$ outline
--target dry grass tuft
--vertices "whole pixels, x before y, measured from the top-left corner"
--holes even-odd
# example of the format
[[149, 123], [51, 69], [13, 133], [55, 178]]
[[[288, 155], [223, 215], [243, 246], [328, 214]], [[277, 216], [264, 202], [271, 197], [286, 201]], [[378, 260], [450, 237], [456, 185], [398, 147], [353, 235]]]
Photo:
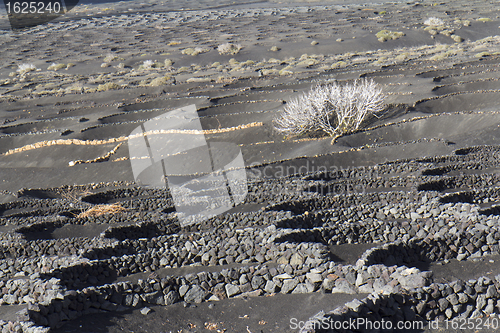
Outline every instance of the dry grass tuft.
[[98, 92], [118, 89], [121, 87], [117, 84], [112, 82], [106, 82], [108, 83], [100, 84], [99, 83], [97, 90]]
[[406, 35], [402, 32], [397, 31], [381, 30], [376, 35], [376, 36], [380, 42], [384, 42], [390, 40], [395, 40]]
[[238, 53], [243, 47], [239, 44], [226, 43], [219, 45], [217, 49], [220, 55], [234, 55]]
[[52, 70], [56, 71], [60, 69], [65, 68], [67, 65], [61, 63], [55, 64], [57, 63], [53, 63], [46, 69], [48, 70]]
[[87, 190], [71, 189], [72, 190], [67, 190], [61, 193], [61, 197], [66, 200], [74, 202], [78, 202], [80, 201], [80, 197], [91, 194], [93, 193]]
[[79, 218], [94, 217], [103, 215], [108, 214], [115, 214], [126, 211], [126, 209], [119, 204], [105, 204], [101, 205], [97, 205], [91, 208], [84, 212], [80, 213], [77, 217]]

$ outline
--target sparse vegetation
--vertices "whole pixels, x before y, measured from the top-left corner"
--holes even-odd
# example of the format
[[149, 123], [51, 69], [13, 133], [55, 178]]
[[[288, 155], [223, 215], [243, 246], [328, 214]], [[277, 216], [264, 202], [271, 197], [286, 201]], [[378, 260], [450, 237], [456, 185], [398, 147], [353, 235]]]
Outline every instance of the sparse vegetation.
[[405, 52], [407, 53], [403, 53], [396, 56], [395, 59], [397, 61], [402, 62], [406, 61], [409, 57], [409, 53]]
[[139, 69], [151, 69], [154, 63], [152, 60], [145, 60], [142, 65], [139, 66]]
[[234, 55], [238, 53], [242, 48], [241, 44], [225, 43], [220, 45], [219, 45], [217, 49], [219, 53], [219, 54], [224, 55], [230, 55], [228, 54]]
[[207, 77], [192, 77], [194, 78], [189, 78], [186, 82], [188, 83], [193, 82], [200, 83], [211, 82], [211, 79]]
[[82, 84], [80, 83], [74, 83], [65, 89], [66, 93], [82, 93], [84, 92], [84, 88]]
[[308, 92], [290, 101], [274, 121], [274, 126], [277, 131], [289, 135], [297, 135], [317, 131], [322, 131], [334, 138], [354, 131], [359, 128], [367, 114], [381, 111], [384, 107], [384, 95], [378, 85], [371, 80], [362, 79], [350, 84], [341, 85], [336, 82], [318, 85]]
[[119, 58], [115, 55], [113, 54], [109, 54], [104, 58], [104, 62], [108, 63], [113, 61]]
[[444, 21], [442, 19], [435, 17], [431, 17], [424, 21], [425, 26], [426, 25], [431, 26], [440, 26], [444, 25]]
[[289, 70], [293, 67], [290, 66], [288, 66], [284, 68], [279, 71], [279, 75], [283, 76], [285, 75], [289, 75], [293, 74], [293, 71]]
[[25, 64], [18, 65], [17, 73], [18, 72], [22, 75], [29, 72], [37, 70], [37, 68], [35, 65], [31, 64], [29, 64], [25, 63]]
[[299, 66], [305, 66], [306, 68], [309, 67], [316, 65], [320, 62], [316, 59], [310, 58], [312, 59], [307, 59], [303, 60], [296, 64]]
[[97, 90], [99, 92], [103, 91], [107, 91], [117, 89], [121, 88], [120, 87], [118, 84], [111, 82], [110, 82], [103, 84], [99, 84]]
[[88, 195], [93, 193], [91, 191], [82, 189], [74, 188], [68, 188], [64, 190], [61, 190], [60, 194], [63, 199], [73, 202], [78, 202], [80, 201], [80, 197]]
[[56, 71], [58, 70], [66, 67], [66, 65], [61, 63], [57, 64], [56, 63], [52, 63], [47, 69], [48, 70], [52, 70]]
[[424, 31], [426, 31], [433, 36], [437, 35], [439, 32], [439, 27], [431, 26], [424, 28]]
[[152, 80], [149, 84], [151, 86], [159, 86], [166, 85], [171, 78], [170, 76], [166, 76], [164, 77], [159, 77]]
[[384, 30], [380, 30], [376, 35], [376, 36], [380, 42], [384, 42], [390, 40], [395, 40], [405, 35], [403, 32], [394, 31]]
[[339, 61], [337, 62], [332, 64], [331, 68], [334, 69], [339, 68], [343, 68], [348, 66], [347, 62], [343, 61]]
[[139, 67], [140, 70], [149, 70], [155, 68], [162, 68], [163, 66], [163, 64], [159, 62], [151, 60], [145, 60]]
[[434, 55], [429, 58], [429, 59], [433, 61], [438, 61], [446, 58], [450, 55], [446, 52], [441, 52], [443, 53], [439, 53]]
[[475, 56], [475, 57], [480, 58], [491, 55], [491, 53], [489, 52], [484, 51], [484, 52], [477, 53]]
[[439, 33], [448, 37], [450, 37], [454, 32], [454, 30], [452, 29], [447, 29], [443, 30]]
[[89, 209], [84, 212], [80, 213], [77, 217], [78, 218], [95, 217], [107, 214], [115, 214], [126, 211], [126, 209], [119, 204], [104, 204], [102, 205], [97, 205]]
[[211, 51], [207, 48], [195, 47], [197, 48], [187, 48], [181, 51], [182, 54], [191, 55], [191, 56], [195, 56], [199, 54], [208, 52]]
[[262, 69], [260, 73], [261, 73], [262, 77], [263, 76], [273, 75], [278, 73], [280, 72], [276, 69], [272, 68], [273, 69]]

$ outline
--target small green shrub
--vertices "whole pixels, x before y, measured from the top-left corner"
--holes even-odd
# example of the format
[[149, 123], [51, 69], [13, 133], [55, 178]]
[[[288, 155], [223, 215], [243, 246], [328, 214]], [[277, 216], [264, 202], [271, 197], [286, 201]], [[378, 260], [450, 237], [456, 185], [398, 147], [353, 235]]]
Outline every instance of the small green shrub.
[[384, 42], [388, 40], [395, 40], [405, 35], [403, 32], [392, 31], [386, 30], [380, 30], [376, 35], [376, 36], [380, 42]]
[[454, 30], [452, 29], [447, 29], [443, 30], [439, 33], [448, 37], [450, 37], [454, 32]]
[[190, 78], [185, 82], [189, 83], [194, 82], [198, 83], [202, 83], [211, 82], [211, 78], [205, 77], [194, 77]]
[[273, 69], [262, 69], [260, 73], [261, 73], [262, 76], [266, 76], [270, 75], [279, 74], [279, 71], [277, 69], [271, 68]]
[[477, 53], [475, 56], [475, 57], [480, 58], [491, 55], [491, 53], [489, 52], [484, 51], [484, 52]]
[[282, 76], [289, 75], [293, 74], [293, 71], [289, 70], [291, 69], [291, 66], [288, 66], [284, 68], [279, 71], [279, 75]]
[[450, 55], [446, 52], [444, 52], [436, 54], [429, 58], [431, 59], [429, 60], [438, 61], [446, 58]]
[[171, 78], [170, 76], [167, 76], [163, 77], [159, 77], [152, 80], [149, 84], [151, 86], [156, 87], [154, 86], [159, 86], [166, 85], [167, 83]]
[[197, 56], [198, 54], [205, 53], [211, 51], [207, 48], [203, 48], [198, 47], [194, 48], [187, 48], [181, 51], [182, 55], [183, 54], [194, 56]]
[[344, 61], [339, 61], [337, 62], [332, 64], [331, 68], [334, 69], [339, 68], [343, 68], [347, 67], [348, 63]]
[[108, 54], [104, 59], [104, 62], [108, 63], [113, 61], [119, 58], [117, 56], [112, 54]]
[[66, 67], [66, 65], [61, 63], [57, 64], [56, 63], [53, 63], [46, 69], [51, 70], [57, 71], [58, 70]]
[[108, 82], [108, 83], [98, 85], [97, 92], [106, 91], [118, 89], [121, 87], [117, 84], [112, 82]]
[[228, 43], [224, 43], [224, 44], [219, 45], [217, 51], [218, 49], [219, 54], [224, 55], [234, 55], [238, 53], [243, 47], [239, 44]]
[[310, 67], [318, 64], [320, 62], [316, 59], [306, 59], [301, 61], [296, 65], [301, 66]]

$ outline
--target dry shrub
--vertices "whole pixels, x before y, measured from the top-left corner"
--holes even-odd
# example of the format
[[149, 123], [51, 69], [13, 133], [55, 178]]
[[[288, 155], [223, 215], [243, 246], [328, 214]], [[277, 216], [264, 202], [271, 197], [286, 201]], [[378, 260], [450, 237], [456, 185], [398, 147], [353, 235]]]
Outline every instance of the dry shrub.
[[242, 45], [238, 44], [226, 43], [219, 45], [217, 49], [220, 55], [227, 55], [229, 54], [234, 55], [238, 53], [242, 48]]
[[86, 211], [81, 213], [77, 216], [78, 218], [95, 217], [107, 214], [115, 214], [126, 211], [126, 209], [119, 204], [103, 204], [101, 205], [97, 205], [91, 208]]
[[274, 120], [274, 126], [277, 131], [285, 134], [295, 136], [320, 130], [334, 138], [356, 131], [362, 123], [366, 115], [379, 112], [384, 109], [384, 95], [380, 87], [370, 79], [355, 80], [353, 84], [340, 85], [336, 82], [318, 85], [308, 92], [288, 102], [285, 108]]
[[72, 190], [68, 190], [61, 193], [61, 197], [69, 201], [76, 202], [80, 201], [80, 197], [83, 196], [85, 196], [91, 194], [93, 193], [87, 190], [86, 190], [70, 189]]
[[440, 26], [444, 25], [444, 21], [442, 19], [435, 17], [429, 17], [424, 23], [425, 25], [430, 26]]

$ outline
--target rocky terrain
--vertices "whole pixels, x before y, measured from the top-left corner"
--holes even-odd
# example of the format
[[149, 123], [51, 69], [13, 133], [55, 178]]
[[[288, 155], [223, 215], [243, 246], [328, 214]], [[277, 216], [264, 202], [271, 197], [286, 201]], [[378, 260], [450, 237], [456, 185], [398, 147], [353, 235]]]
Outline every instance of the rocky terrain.
[[[23, 31], [7, 31], [0, 38], [6, 60], [0, 67], [0, 321], [4, 332], [300, 332], [349, 331], [334, 326], [360, 317], [374, 322], [391, 321], [395, 332], [457, 331], [453, 323], [475, 323], [472, 330], [495, 331], [500, 324], [499, 207], [499, 91], [500, 47], [498, 10], [492, 2], [445, 2], [436, 5], [410, 1], [396, 4], [282, 4], [268, 3], [194, 11], [171, 11], [157, 4], [128, 11], [122, 2], [75, 8], [65, 19]], [[230, 142], [238, 146], [245, 161], [248, 193], [243, 202], [227, 212], [191, 225], [180, 225], [169, 188], [148, 188], [134, 181], [127, 137], [140, 124], [177, 108], [195, 103], [207, 143]], [[348, 82], [361, 77], [373, 78], [387, 94], [385, 111], [367, 118], [362, 130], [332, 141], [326, 136], [284, 138], [273, 130], [272, 120], [290, 99], [320, 82]], [[242, 47], [236, 54], [220, 54], [217, 47], [226, 41]], [[378, 31], [404, 31], [404, 35], [386, 41]], [[440, 17], [444, 24], [430, 27], [423, 22], [432, 15]], [[350, 331], [371, 331], [365, 326]], [[411, 325], [396, 329], [397, 322]]]

